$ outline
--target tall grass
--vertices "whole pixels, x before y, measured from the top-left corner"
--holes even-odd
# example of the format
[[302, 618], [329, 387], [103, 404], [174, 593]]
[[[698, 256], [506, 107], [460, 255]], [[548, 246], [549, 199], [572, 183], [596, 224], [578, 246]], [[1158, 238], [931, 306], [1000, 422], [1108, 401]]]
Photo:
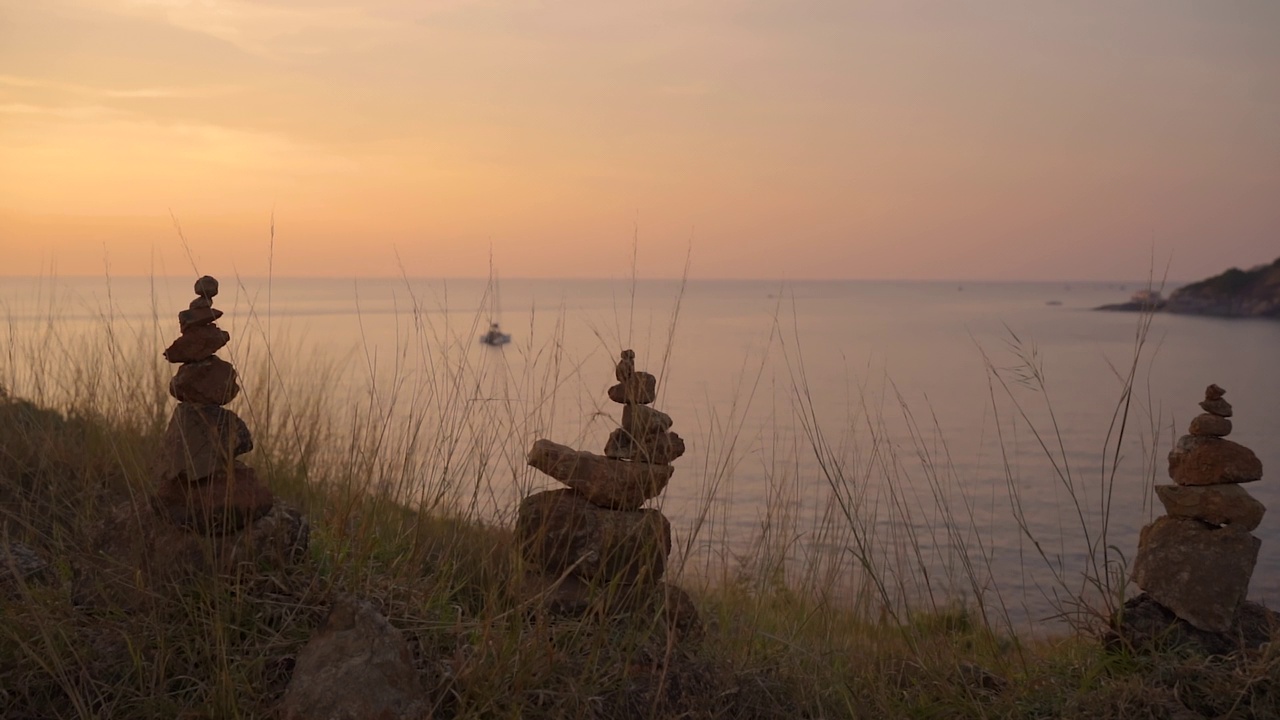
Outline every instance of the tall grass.
[[[565, 308], [554, 310], [550, 331], [536, 338], [533, 325], [500, 354], [479, 344], [489, 295], [459, 322], [448, 289], [430, 298], [404, 277], [391, 348], [366, 342], [346, 356], [323, 350], [326, 338], [294, 337], [239, 283], [245, 306], [223, 308], [248, 319], [225, 354], [248, 384], [233, 407], [254, 431], [256, 449], [247, 457], [280, 496], [304, 509], [313, 527], [307, 560], [291, 568], [241, 567], [235, 573], [176, 581], [128, 575], [132, 595], [105, 594], [102, 567], [129, 570], [128, 559], [96, 557], [92, 536], [110, 510], [151, 491], [150, 460], [171, 406], [161, 349], [173, 329], [160, 304], [143, 323], [115, 317], [110, 297], [94, 333], [68, 334], [56, 301], [40, 296], [41, 324], [9, 318], [0, 382], [12, 399], [0, 403], [0, 526], [6, 539], [36, 547], [54, 566], [46, 577], [11, 580], [0, 616], [0, 696], [11, 717], [267, 717], [275, 710], [298, 652], [338, 591], [372, 598], [409, 640], [437, 717], [1093, 717], [1166, 716], [1178, 707], [1263, 714], [1280, 702], [1257, 678], [1276, 667], [1274, 651], [1218, 668], [1184, 658], [1137, 658], [1105, 652], [1091, 635], [1125, 597], [1125, 551], [1108, 541], [1113, 492], [1142, 374], [1150, 315], [1138, 323], [1132, 364], [1118, 373], [1121, 390], [1102, 468], [1077, 468], [1052, 411], [1052, 385], [1031, 343], [1011, 334], [1012, 369], [985, 355], [1009, 504], [1009, 514], [1052, 577], [1044, 592], [1067, 623], [1054, 638], [1031, 635], [1001, 582], [978, 510], [932, 409], [913, 407], [894, 383], [851, 372], [842, 423], [830, 423], [806, 370], [805, 349], [779, 301], [764, 352], [739, 364], [732, 398], [712, 398], [691, 442], [700, 449], [677, 468], [698, 487], [694, 508], [661, 507], [679, 521], [669, 580], [692, 590], [706, 629], [701, 643], [689, 641], [652, 613], [571, 621], [533, 613], [510, 528], [517, 500], [544, 484], [524, 463], [524, 450], [539, 436], [579, 445], [616, 422], [589, 393], [625, 344], [656, 360], [655, 374], [667, 378], [683, 296], [682, 284], [657, 342], [636, 338], [635, 291], [610, 328], [593, 328], [598, 352], [570, 357]], [[1013, 433], [1029, 433], [1064, 492], [1076, 530], [1049, 537], [1029, 518], [1018, 472]], [[744, 539], [728, 517], [743, 476], [764, 477], [755, 531]], [[1147, 416], [1143, 473], [1155, 466], [1157, 417]], [[1065, 550], [1081, 536], [1086, 565], [1078, 578]], [[1185, 700], [1186, 676], [1199, 671], [1194, 702]], [[787, 375], [770, 375], [777, 358]]]

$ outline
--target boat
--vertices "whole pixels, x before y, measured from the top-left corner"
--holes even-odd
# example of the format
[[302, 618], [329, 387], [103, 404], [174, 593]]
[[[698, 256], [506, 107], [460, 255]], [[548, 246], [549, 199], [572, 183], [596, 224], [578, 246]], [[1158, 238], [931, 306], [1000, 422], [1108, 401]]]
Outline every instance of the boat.
[[511, 335], [500, 331], [499, 324], [495, 322], [491, 324], [488, 331], [480, 337], [480, 342], [484, 344], [496, 347], [504, 345], [511, 341]]

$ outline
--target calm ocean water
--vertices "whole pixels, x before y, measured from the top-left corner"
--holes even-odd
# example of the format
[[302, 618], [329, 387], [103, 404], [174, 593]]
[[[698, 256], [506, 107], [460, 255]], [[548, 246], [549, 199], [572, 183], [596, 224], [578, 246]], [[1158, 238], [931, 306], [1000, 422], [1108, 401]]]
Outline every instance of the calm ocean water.
[[[226, 280], [215, 305], [229, 313], [219, 324], [233, 333], [232, 360], [273, 339], [282, 373], [328, 358], [343, 363], [330, 391], [358, 400], [374, 384], [384, 396], [450, 392], [470, 403], [500, 403], [511, 426], [502, 432], [508, 466], [491, 472], [486, 511], [502, 521], [528, 488], [555, 484], [519, 467], [518, 459], [537, 434], [598, 452], [621, 413], [605, 396], [618, 350], [629, 346], [660, 380], [659, 408], [671, 414], [689, 446], [661, 503], [680, 546], [702, 572], [717, 564], [736, 568], [742, 557], [784, 556], [795, 574], [811, 563], [853, 568], [860, 553], [894, 570], [884, 596], [957, 594], [1007, 606], [1018, 623], [1050, 616], [1060, 585], [1078, 589], [1093, 557], [1132, 558], [1139, 528], [1152, 517], [1151, 479], [1166, 483], [1165, 454], [1193, 416], [1206, 384], [1219, 383], [1236, 409], [1233, 439], [1255, 450], [1268, 476], [1247, 489], [1269, 507], [1280, 508], [1280, 322], [1156, 316], [1141, 355], [1126, 433], [1118, 447], [1113, 419], [1134, 354], [1139, 315], [1088, 311], [1096, 305], [1124, 300], [1141, 284], [689, 281], [562, 281], [502, 279], [496, 295], [485, 281]], [[52, 328], [65, 338], [86, 335], [112, 324], [118, 336], [152, 338], [162, 345], [177, 333], [173, 314], [191, 298], [189, 279], [0, 279], [0, 309], [11, 349]], [[1272, 512], [1255, 533], [1264, 541], [1250, 596], [1280, 607], [1280, 516]], [[24, 391], [23, 353], [0, 353], [0, 380]], [[492, 316], [514, 340], [499, 350], [475, 342]], [[856, 533], [841, 518], [842, 506], [860, 513]], [[1109, 508], [1109, 533], [1100, 535], [1103, 507]], [[236, 360], [250, 387], [252, 366]], [[1103, 492], [1115, 458], [1114, 487]], [[1043, 389], [1027, 369], [1039, 367]]]

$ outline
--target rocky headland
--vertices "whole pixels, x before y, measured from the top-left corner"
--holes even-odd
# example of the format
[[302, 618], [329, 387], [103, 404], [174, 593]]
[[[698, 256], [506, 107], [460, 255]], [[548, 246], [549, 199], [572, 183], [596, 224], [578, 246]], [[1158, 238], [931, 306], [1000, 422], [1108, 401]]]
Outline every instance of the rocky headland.
[[1161, 311], [1178, 314], [1201, 315], [1224, 317], [1256, 317], [1280, 319], [1280, 258], [1268, 265], [1260, 265], [1248, 270], [1232, 268], [1218, 275], [1181, 287], [1165, 298], [1152, 291], [1139, 291], [1129, 302], [1099, 306], [1096, 310], [1127, 311]]

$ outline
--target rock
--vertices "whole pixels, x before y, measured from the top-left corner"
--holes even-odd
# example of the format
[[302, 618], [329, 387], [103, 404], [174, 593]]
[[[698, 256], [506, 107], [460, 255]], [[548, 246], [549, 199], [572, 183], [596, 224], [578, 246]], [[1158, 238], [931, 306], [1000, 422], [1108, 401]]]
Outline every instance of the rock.
[[608, 390], [608, 397], [615, 402], [622, 404], [632, 403], [643, 404], [648, 404], [656, 401], [656, 377], [649, 373], [638, 371], [632, 374], [627, 380], [611, 387]]
[[620, 359], [615, 368], [615, 377], [621, 383], [626, 381], [633, 375], [635, 370], [634, 363], [635, 354], [633, 350], [628, 349], [621, 352]]
[[1225, 390], [1215, 384], [1210, 384], [1205, 391], [1205, 401], [1212, 401], [1220, 399], [1225, 396]]
[[674, 472], [670, 466], [638, 462], [627, 462], [573, 449], [541, 438], [535, 442], [528, 455], [528, 464], [581, 493], [584, 498], [601, 507], [623, 510], [637, 509], [646, 501], [661, 493]]
[[178, 314], [179, 323], [181, 332], [186, 333], [192, 328], [213, 323], [223, 315], [222, 311], [215, 308], [197, 308], [180, 311]]
[[219, 289], [219, 284], [217, 280], [211, 276], [205, 276], [198, 278], [194, 285], [194, 291], [196, 295], [211, 298], [217, 296]]
[[1265, 513], [1265, 506], [1236, 483], [1205, 486], [1157, 485], [1154, 490], [1170, 516], [1190, 518], [1217, 525], [1229, 525], [1247, 531], [1257, 528]]
[[622, 419], [622, 429], [638, 438], [644, 436], [669, 430], [674, 422], [670, 416], [647, 405], [635, 404], [625, 404]]
[[192, 300], [189, 304], [189, 309], [203, 309], [212, 307], [212, 301], [209, 297], [201, 296]]
[[252, 438], [245, 423], [234, 413], [219, 406], [179, 403], [173, 413], [163, 438], [161, 480], [181, 478], [191, 481], [212, 476], [217, 472], [231, 467], [232, 459], [253, 449]]
[[229, 342], [229, 334], [212, 324], [194, 326], [185, 332], [164, 351], [164, 356], [170, 363], [182, 363], [198, 361], [210, 357]]
[[49, 564], [32, 547], [20, 542], [13, 541], [9, 542], [0, 542], [0, 590], [18, 588], [27, 583], [45, 576], [49, 574]]
[[1230, 403], [1224, 399], [1217, 399], [1213, 400], [1206, 400], [1199, 403], [1200, 407], [1206, 412], [1210, 414], [1225, 418], [1230, 418], [1233, 414], [1233, 409]]
[[1244, 530], [1232, 527], [1214, 528], [1196, 520], [1161, 516], [1141, 530], [1138, 552], [1133, 565], [1133, 580], [1156, 601], [1199, 629], [1214, 632], [1224, 632], [1232, 628], [1240, 604], [1245, 598], [1261, 542]]
[[277, 500], [268, 512], [254, 521], [241, 533], [234, 546], [233, 560], [248, 561], [271, 567], [284, 567], [301, 561], [309, 547], [310, 526], [306, 517], [298, 509]]
[[1215, 437], [1183, 436], [1169, 455], [1169, 469], [1171, 478], [1179, 485], [1208, 485], [1230, 483], [1243, 483], [1256, 481], [1262, 478], [1262, 464], [1252, 450], [1233, 441]]
[[240, 532], [219, 536], [205, 536], [173, 524], [155, 512], [154, 507], [137, 497], [112, 506], [96, 527], [88, 529], [92, 552], [85, 554], [77, 567], [77, 576], [73, 582], [73, 601], [78, 605], [144, 605], [155, 600], [154, 588], [185, 579], [207, 577], [210, 573], [231, 574], [243, 563], [251, 563], [257, 567], [282, 568], [302, 560], [309, 545], [309, 523], [297, 509], [277, 500], [267, 514]]
[[655, 465], [668, 465], [676, 459], [683, 455], [686, 449], [683, 439], [677, 433], [665, 432], [636, 438], [620, 428], [612, 432], [605, 446], [605, 456], [612, 459], [635, 461]]
[[1232, 427], [1232, 422], [1226, 417], [1208, 413], [1204, 413], [1193, 419], [1189, 428], [1189, 434], [1195, 436], [1223, 437], [1230, 434]]
[[624, 618], [642, 627], [656, 624], [675, 634], [677, 641], [696, 641], [704, 635], [704, 628], [697, 608], [690, 596], [681, 588], [671, 583], [612, 585], [602, 590], [573, 575], [561, 577], [533, 571], [524, 574], [520, 589], [522, 600], [535, 610], [559, 617], [578, 618], [587, 617], [608, 618]]
[[587, 581], [598, 591], [611, 583], [656, 582], [664, 573], [666, 560], [671, 548], [670, 524], [662, 514], [654, 510], [618, 511], [601, 508], [573, 490], [562, 489], [536, 493], [525, 498], [519, 506], [516, 532], [523, 556], [534, 568], [558, 577], [567, 573]]
[[287, 720], [415, 720], [428, 716], [430, 708], [427, 695], [413, 663], [411, 650], [403, 635], [368, 603], [349, 596], [339, 596], [334, 602], [326, 619], [298, 655], [292, 677], [281, 702], [280, 717]]
[[153, 506], [158, 513], [173, 523], [205, 534], [222, 535], [236, 532], [270, 512], [274, 503], [274, 495], [258, 481], [256, 472], [251, 468], [236, 461], [233, 473], [220, 472], [211, 477], [192, 483], [180, 478], [172, 478], [163, 482], [160, 489], [153, 498]]
[[182, 364], [169, 383], [169, 391], [172, 396], [183, 402], [214, 405], [224, 405], [230, 403], [238, 395], [240, 388], [237, 382], [237, 373], [231, 364], [215, 356], [201, 360]]
[[1236, 621], [1227, 632], [1213, 632], [1200, 629], [1180, 618], [1144, 592], [1128, 600], [1111, 618], [1111, 631], [1107, 638], [1107, 644], [1113, 647], [1122, 646], [1135, 650], [1161, 652], [1177, 648], [1187, 648], [1205, 655], [1227, 655], [1245, 649], [1257, 649], [1280, 638], [1280, 614], [1247, 600], [1241, 604]]

